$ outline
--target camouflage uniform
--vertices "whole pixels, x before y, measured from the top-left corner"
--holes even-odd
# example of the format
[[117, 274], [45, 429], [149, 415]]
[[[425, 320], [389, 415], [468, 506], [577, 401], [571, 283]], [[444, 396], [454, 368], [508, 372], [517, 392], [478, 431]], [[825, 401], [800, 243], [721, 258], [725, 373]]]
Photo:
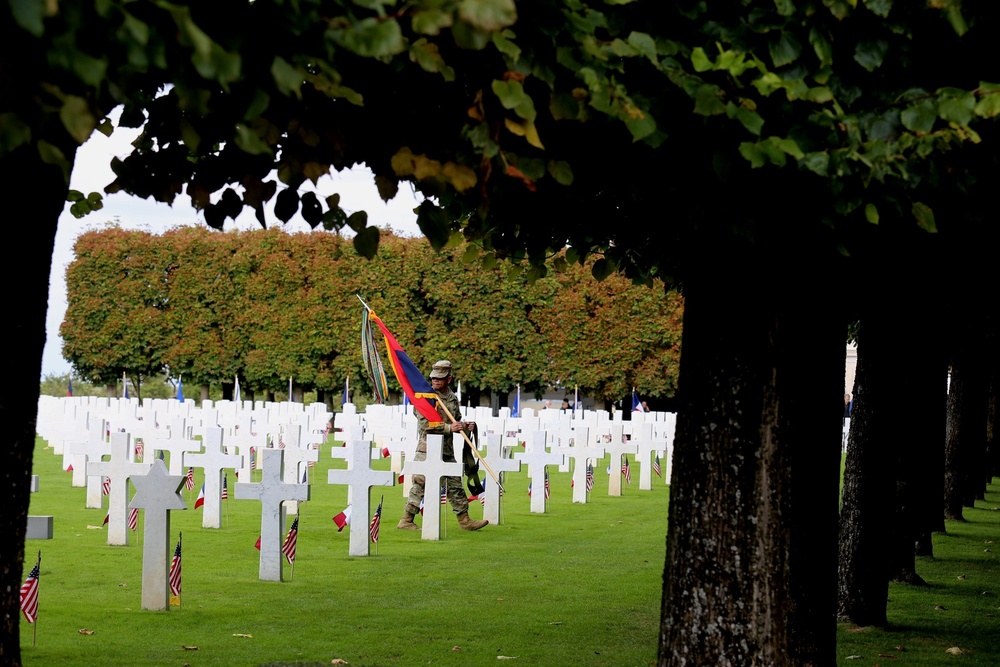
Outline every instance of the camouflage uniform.
[[[453, 444], [453, 434], [450, 429], [450, 423], [445, 423], [439, 426], [431, 426], [429, 421], [415, 409], [413, 409], [418, 421], [418, 443], [414, 460], [421, 461], [426, 459], [426, 435], [431, 434], [439, 434], [443, 436], [443, 459], [447, 462], [456, 462]], [[463, 486], [461, 475], [441, 478], [447, 490], [448, 498], [455, 514], [460, 514], [468, 511], [468, 499]], [[421, 475], [414, 475], [405, 510], [409, 514], [418, 514], [421, 500], [425, 495], [425, 477]], [[446, 386], [438, 395], [440, 402], [446, 406], [456, 421], [461, 421], [460, 405], [458, 399], [450, 387]], [[429, 507], [440, 502], [440, 488], [434, 495], [432, 500], [424, 500]], [[442, 409], [442, 417], [446, 418]]]

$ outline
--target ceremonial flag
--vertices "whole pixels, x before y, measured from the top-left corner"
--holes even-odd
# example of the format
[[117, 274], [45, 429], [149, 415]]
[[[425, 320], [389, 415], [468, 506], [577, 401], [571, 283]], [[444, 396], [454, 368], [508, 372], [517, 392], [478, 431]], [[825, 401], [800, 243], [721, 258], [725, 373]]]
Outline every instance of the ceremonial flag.
[[194, 478], [193, 467], [189, 467], [185, 480], [185, 485], [187, 490], [193, 490], [195, 485]]
[[178, 597], [181, 595], [182, 585], [182, 554], [181, 537], [179, 534], [179, 539], [175, 549], [170, 567], [168, 580], [171, 594]]
[[662, 477], [660, 461], [658, 453], [655, 456], [653, 464], [653, 470], [658, 476]]
[[443, 419], [436, 409], [437, 396], [427, 379], [421, 374], [402, 348], [380, 319], [369, 309], [369, 318], [376, 323], [383, 334], [390, 363], [395, 375], [405, 394], [413, 404], [418, 412], [427, 419], [432, 427], [443, 424]]
[[633, 386], [632, 395], [632, 408], [631, 408], [633, 412], [644, 412], [641, 401], [634, 387]]
[[297, 515], [287, 534], [283, 544], [281, 550], [289, 564], [293, 564], [296, 556], [297, 538], [299, 519]]
[[222, 500], [228, 500], [228, 475], [225, 473], [224, 477], [221, 495]]
[[179, 376], [177, 384], [176, 396], [176, 400], [182, 403], [184, 402], [182, 379]]
[[203, 483], [198, 496], [195, 502], [194, 508], [196, 509], [200, 507], [204, 504], [205, 500], [205, 484]]
[[380, 501], [380, 502], [369, 524], [369, 535], [373, 543], [377, 543], [379, 539], [380, 526], [384, 496]]
[[440, 495], [440, 504], [444, 506], [447, 502], [448, 497], [447, 488], [442, 485]]
[[404, 413], [409, 412], [410, 402], [409, 397], [404, 393], [403, 405]]
[[346, 526], [350, 525], [351, 517], [351, 505], [348, 505], [347, 508], [332, 518], [338, 527], [338, 532], [341, 532]]
[[234, 386], [233, 401], [238, 404], [241, 402], [241, 394], [238, 376], [234, 376]]
[[111, 481], [109, 477], [105, 476], [104, 475], [102, 483], [102, 495], [109, 495], [110, 491]]
[[38, 591], [40, 571], [40, 553], [39, 557], [24, 583], [20, 589], [20, 608], [24, 616], [28, 623], [35, 623], [38, 611]]
[[595, 482], [593, 466], [588, 463], [587, 467], [586, 476], [586, 491], [590, 492], [593, 490]]
[[629, 463], [627, 457], [623, 458], [622, 473], [625, 477], [626, 483], [631, 484], [631, 475]]
[[138, 509], [133, 507], [130, 511], [128, 518], [128, 525], [130, 529], [134, 532], [137, 528]]
[[67, 397], [73, 397], [72, 379], [71, 375], [68, 379], [67, 393]]
[[250, 459], [250, 470], [253, 471], [256, 469], [256, 449], [252, 446], [249, 453]]
[[516, 391], [513, 404], [510, 415], [513, 418], [518, 418], [520, 415], [520, 386], [521, 385], [517, 384]]

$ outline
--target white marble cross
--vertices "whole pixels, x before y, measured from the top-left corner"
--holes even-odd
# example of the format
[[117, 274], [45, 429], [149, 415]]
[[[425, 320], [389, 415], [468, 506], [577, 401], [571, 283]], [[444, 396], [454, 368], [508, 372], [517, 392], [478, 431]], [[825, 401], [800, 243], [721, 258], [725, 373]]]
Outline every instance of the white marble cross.
[[[301, 482], [308, 462], [319, 462], [319, 451], [313, 448], [311, 442], [307, 442], [303, 432], [303, 426], [296, 424], [285, 424], [281, 436], [285, 445], [284, 470], [284, 481], [289, 484]], [[293, 501], [286, 501], [286, 508], [288, 512], [297, 514], [297, 503]]]
[[131, 475], [141, 475], [147, 472], [151, 464], [132, 462], [133, 453], [131, 436], [127, 433], [113, 432], [110, 439], [111, 461], [92, 461], [87, 464], [87, 475], [105, 476], [110, 478], [107, 544], [115, 546], [128, 545], [127, 506], [128, 480]]
[[204, 469], [205, 479], [203, 513], [202, 524], [204, 528], [220, 528], [222, 516], [221, 494], [223, 471], [228, 468], [239, 469], [242, 463], [242, 456], [226, 454], [223, 445], [223, 429], [219, 427], [209, 427], [204, 438], [205, 451], [201, 453], [195, 452], [183, 452], [183, 467], [198, 467]]
[[371, 514], [370, 491], [371, 486], [393, 486], [397, 475], [390, 470], [374, 470], [370, 468], [371, 460], [370, 455], [371, 443], [364, 440], [356, 440], [345, 443], [345, 452], [348, 465], [347, 469], [332, 469], [328, 471], [328, 483], [347, 485], [349, 489], [349, 504], [351, 505], [353, 518], [350, 525], [349, 556], [369, 556], [369, 542], [368, 523]]
[[202, 442], [187, 437], [186, 419], [175, 417], [170, 420], [170, 429], [157, 429], [158, 436], [144, 439], [143, 461], [148, 462], [155, 458], [154, 451], [163, 451], [169, 453], [169, 471], [171, 475], [179, 475], [184, 473], [185, 458], [189, 452], [199, 452], [202, 448]]
[[605, 444], [605, 450], [610, 456], [610, 467], [608, 496], [622, 496], [622, 462], [624, 455], [637, 453], [637, 448], [635, 444], [624, 442], [622, 437], [623, 431], [621, 424], [611, 424], [611, 441]]
[[251, 482], [253, 477], [250, 467], [250, 449], [254, 447], [257, 458], [256, 467], [260, 467], [260, 454], [267, 446], [268, 430], [255, 430], [258, 426], [251, 423], [251, 416], [245, 413], [240, 420], [239, 427], [226, 437], [226, 447], [228, 453], [237, 453], [242, 456], [242, 463], [237, 473], [237, 479], [246, 482]]
[[515, 458], [528, 466], [528, 475], [532, 482], [532, 492], [530, 502], [530, 512], [535, 513], [544, 513], [546, 502], [544, 491], [544, 479], [547, 465], [559, 465], [563, 459], [561, 454], [554, 452], [547, 452], [546, 447], [546, 433], [542, 431], [535, 431], [525, 443], [525, 451], [514, 455]]
[[559, 453], [569, 459], [573, 459], [573, 503], [584, 503], [588, 501], [586, 486], [586, 471], [589, 459], [602, 460], [605, 454], [604, 447], [589, 446], [589, 429], [585, 426], [578, 426], [573, 429], [573, 446], [563, 446], [558, 448]]
[[281, 548], [283, 541], [284, 518], [282, 503], [287, 500], [310, 500], [310, 488], [308, 484], [287, 484], [282, 481], [284, 449], [265, 449], [259, 454], [262, 465], [262, 479], [260, 483], [240, 482], [234, 485], [235, 498], [259, 500], [262, 506], [261, 515], [261, 541], [259, 563], [259, 579], [269, 581], [282, 581], [283, 558]]
[[653, 437], [653, 423], [646, 422], [634, 425], [631, 443], [637, 447], [636, 460], [640, 465], [639, 476], [639, 490], [652, 490], [652, 457], [654, 453], [665, 457], [666, 445], [666, 439]]
[[[100, 476], [93, 476], [88, 474], [88, 464], [92, 461], [101, 461], [103, 456], [110, 455], [110, 446], [106, 438], [105, 421], [95, 415], [89, 414], [87, 420], [88, 424], [87, 428], [88, 436], [86, 440], [74, 444], [75, 459], [73, 472], [74, 480], [73, 486], [81, 486], [86, 485], [86, 508], [101, 508], [103, 503], [102, 480]], [[79, 470], [82, 483], [77, 484], [77, 476]]]
[[[503, 457], [502, 436], [498, 433], [486, 435], [486, 454], [482, 454], [481, 458], [498, 476], [502, 485], [505, 472], [521, 472], [521, 461]], [[500, 518], [501, 497], [496, 484], [487, 473], [484, 483], [487, 489], [483, 506], [483, 517], [492, 524], [500, 525]], [[480, 470], [480, 477], [483, 478], [485, 470]]]
[[455, 476], [461, 477], [463, 473], [463, 464], [459, 462], [444, 462], [443, 457], [443, 436], [436, 434], [429, 434], [426, 438], [427, 448], [425, 461], [408, 460], [404, 463], [403, 474], [408, 475], [423, 475], [425, 479], [425, 508], [422, 525], [422, 539], [429, 540], [441, 540], [441, 526], [439, 500], [443, 477]]
[[132, 474], [130, 478], [136, 489], [136, 493], [129, 505], [130, 509], [144, 509], [142, 579], [142, 609], [158, 611], [169, 610], [170, 587], [168, 581], [171, 558], [170, 539], [170, 509], [188, 509], [179, 491], [184, 483], [184, 475], [169, 475], [163, 460], [156, 459], [145, 475]]

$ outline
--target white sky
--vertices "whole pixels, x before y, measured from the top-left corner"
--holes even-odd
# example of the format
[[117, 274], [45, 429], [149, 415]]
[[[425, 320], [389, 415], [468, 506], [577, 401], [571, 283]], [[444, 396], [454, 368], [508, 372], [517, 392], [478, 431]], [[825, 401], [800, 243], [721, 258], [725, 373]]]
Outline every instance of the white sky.
[[[43, 354], [42, 375], [68, 373], [71, 367], [61, 354], [62, 342], [58, 332], [67, 308], [65, 278], [65, 269], [73, 259], [72, 247], [78, 234], [117, 222], [122, 227], [148, 230], [157, 234], [176, 226], [204, 224], [204, 216], [195, 211], [186, 195], [178, 196], [173, 206], [119, 194], [104, 197], [104, 208], [79, 220], [71, 216], [68, 202], [59, 220], [52, 259], [46, 328], [46, 343]], [[379, 198], [370, 173], [365, 167], [356, 169], [320, 179], [316, 192], [324, 197], [335, 192], [341, 194], [341, 206], [349, 213], [358, 210], [367, 210], [370, 226], [390, 227], [400, 234], [419, 235], [413, 210], [420, 199], [403, 184], [397, 197], [386, 205]], [[86, 193], [100, 191], [115, 178], [109, 166], [112, 156], [125, 157], [130, 151], [130, 143], [137, 134], [137, 130], [117, 129], [110, 138], [96, 132], [78, 152], [70, 187]], [[240, 229], [260, 228], [251, 210], [246, 209], [235, 224]], [[298, 216], [282, 227], [290, 231], [309, 231], [309, 225]], [[270, 206], [267, 211], [269, 225], [280, 225]], [[235, 223], [227, 219], [226, 229], [233, 228]]]

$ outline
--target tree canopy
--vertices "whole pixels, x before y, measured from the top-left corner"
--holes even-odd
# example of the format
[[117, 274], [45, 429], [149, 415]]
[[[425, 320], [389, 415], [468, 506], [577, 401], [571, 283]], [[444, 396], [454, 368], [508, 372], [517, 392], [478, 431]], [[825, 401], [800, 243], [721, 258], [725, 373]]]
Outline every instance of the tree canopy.
[[618, 275], [595, 284], [587, 266], [567, 265], [563, 271], [530, 283], [525, 275], [499, 265], [488, 271], [462, 260], [468, 251], [460, 247], [438, 254], [422, 239], [384, 236], [378, 257], [366, 262], [343, 237], [322, 232], [289, 235], [279, 230], [221, 233], [199, 228], [179, 228], [162, 235], [110, 228], [81, 235], [74, 249], [76, 257], [67, 270], [68, 308], [61, 330], [65, 355], [81, 378], [98, 383], [112, 383], [125, 373], [146, 378], [165, 370], [191, 385], [231, 383], [236, 376], [248, 390], [281, 391], [291, 375], [299, 386], [333, 394], [349, 376], [353, 387], [365, 394], [370, 389], [360, 350], [360, 295], [386, 319], [412, 359], [424, 369], [443, 356], [452, 359], [466, 388], [506, 394], [519, 382], [526, 391], [575, 386], [602, 401], [625, 398], [633, 386], [650, 398], [670, 398], [676, 388], [682, 315], [682, 298], [639, 286]]

